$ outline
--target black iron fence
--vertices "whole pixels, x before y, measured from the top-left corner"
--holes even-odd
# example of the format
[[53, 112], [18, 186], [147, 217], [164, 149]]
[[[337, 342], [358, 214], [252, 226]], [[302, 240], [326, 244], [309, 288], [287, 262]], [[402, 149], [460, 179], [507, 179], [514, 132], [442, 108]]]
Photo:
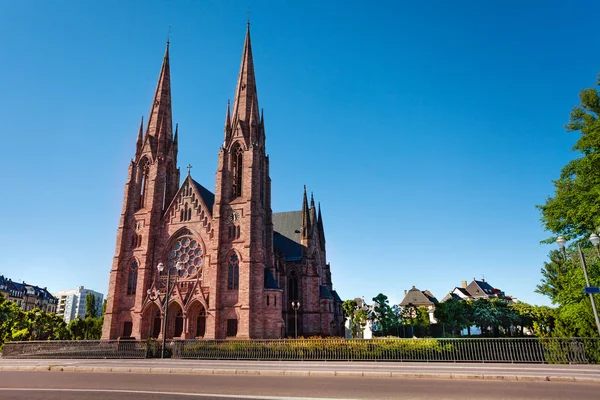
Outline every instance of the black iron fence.
[[[319, 339], [246, 340], [181, 340], [169, 341], [165, 350], [166, 357], [189, 359], [259, 360], [350, 361], [399, 361], [442, 362], [493, 362], [516, 363], [600, 363], [600, 339], [594, 338], [457, 338], [453, 339], [373, 339], [369, 340]], [[161, 356], [161, 343], [154, 340], [144, 341], [129, 341], [64, 341], [10, 342], [5, 344], [2, 350], [2, 357], [7, 358], [152, 358]]]
[[79, 340], [71, 341], [40, 341], [6, 342], [2, 348], [2, 358], [18, 358], [22, 359], [33, 358], [37, 359], [43, 358], [99, 359], [110, 358], [135, 359], [146, 358], [148, 353], [148, 345], [146, 341], [139, 341], [131, 340], [121, 341], [117, 340], [109, 341]]

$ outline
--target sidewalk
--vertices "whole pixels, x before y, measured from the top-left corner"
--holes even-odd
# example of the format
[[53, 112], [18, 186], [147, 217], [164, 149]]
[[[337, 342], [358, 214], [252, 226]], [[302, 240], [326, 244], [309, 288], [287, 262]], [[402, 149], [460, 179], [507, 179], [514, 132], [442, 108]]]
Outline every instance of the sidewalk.
[[115, 360], [31, 359], [27, 360], [9, 359], [0, 359], [0, 371], [53, 371], [86, 372], [139, 373], [175, 374], [206, 374], [243, 375], [352, 377], [454, 379], [472, 379], [518, 381], [550, 381], [600, 383], [600, 365], [495, 364], [487, 363], [413, 363], [385, 362], [323, 362], [255, 361], [156, 359], [130, 360], [125, 359]]

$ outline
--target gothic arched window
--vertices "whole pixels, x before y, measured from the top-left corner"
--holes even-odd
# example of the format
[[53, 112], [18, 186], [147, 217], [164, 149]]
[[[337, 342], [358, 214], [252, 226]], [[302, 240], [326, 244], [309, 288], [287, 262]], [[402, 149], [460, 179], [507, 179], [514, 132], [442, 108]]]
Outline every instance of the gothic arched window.
[[230, 258], [228, 266], [228, 290], [238, 290], [239, 286], [239, 259], [237, 254], [233, 253]]
[[288, 281], [288, 300], [291, 301], [295, 301], [299, 300], [298, 285], [298, 280], [297, 275], [295, 271], [291, 271], [290, 277]]
[[240, 197], [242, 194], [242, 168], [243, 160], [242, 162], [243, 152], [241, 146], [238, 144], [233, 147], [231, 152], [232, 162], [232, 198]]
[[[179, 277], [195, 277], [201, 269], [202, 263], [202, 250], [200, 244], [195, 238], [189, 230], [184, 230], [179, 235], [169, 251], [167, 259], [167, 265], [170, 270], [172, 275], [179, 273]], [[183, 268], [178, 272], [176, 265], [179, 261], [183, 264]]]
[[137, 282], [138, 270], [138, 264], [136, 260], [133, 260], [129, 266], [128, 273], [127, 293], [128, 295], [132, 295], [136, 293]]
[[140, 176], [140, 196], [139, 209], [144, 208], [148, 190], [147, 185], [149, 170], [149, 163], [147, 159], [145, 159], [139, 164], [141, 173]]

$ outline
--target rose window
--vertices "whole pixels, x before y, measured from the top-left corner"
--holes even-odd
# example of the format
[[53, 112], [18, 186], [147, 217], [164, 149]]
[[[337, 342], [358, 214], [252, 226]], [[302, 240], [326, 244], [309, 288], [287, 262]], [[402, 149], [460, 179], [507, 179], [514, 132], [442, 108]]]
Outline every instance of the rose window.
[[[202, 251], [199, 242], [191, 236], [185, 235], [179, 237], [175, 243], [172, 246], [168, 255], [167, 264], [171, 274], [179, 273], [179, 277], [195, 277], [201, 269], [202, 263]], [[176, 265], [177, 263], [181, 263], [182, 267], [180, 271], [177, 270]]]

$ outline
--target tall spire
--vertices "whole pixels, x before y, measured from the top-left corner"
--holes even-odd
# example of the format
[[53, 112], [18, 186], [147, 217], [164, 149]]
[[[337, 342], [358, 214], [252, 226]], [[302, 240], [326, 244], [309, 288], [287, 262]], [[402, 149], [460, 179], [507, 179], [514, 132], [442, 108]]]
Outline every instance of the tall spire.
[[325, 251], [325, 239], [323, 223], [322, 215], [321, 211], [320, 202], [318, 204], [318, 211], [317, 224], [319, 233], [319, 237], [321, 245], [321, 249]]
[[233, 122], [236, 127], [238, 121], [243, 121], [248, 124], [250, 121], [250, 113], [253, 106], [258, 113], [258, 101], [251, 45], [250, 34], [250, 25], [248, 22], [241, 64], [234, 100], [233, 111]]
[[147, 135], [158, 137], [163, 136], [171, 140], [172, 134], [172, 121], [171, 98], [170, 77], [169, 54], [169, 41], [167, 41], [166, 48], [157, 86], [150, 113], [147, 130]]
[[303, 201], [302, 208], [302, 236], [304, 237], [308, 237], [308, 234], [310, 230], [310, 220], [308, 203], [306, 189], [306, 185], [304, 185]]
[[138, 134], [136, 145], [136, 155], [141, 150], [143, 143], [143, 121], [144, 123], [143, 116], [142, 116]]
[[227, 105], [227, 110], [226, 115], [225, 128], [227, 129], [231, 127], [231, 121], [230, 106], [230, 102], [228, 98]]
[[317, 218], [315, 205], [313, 193], [311, 192], [310, 212], [310, 221], [311, 227], [315, 227], [317, 224]]

